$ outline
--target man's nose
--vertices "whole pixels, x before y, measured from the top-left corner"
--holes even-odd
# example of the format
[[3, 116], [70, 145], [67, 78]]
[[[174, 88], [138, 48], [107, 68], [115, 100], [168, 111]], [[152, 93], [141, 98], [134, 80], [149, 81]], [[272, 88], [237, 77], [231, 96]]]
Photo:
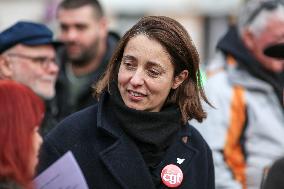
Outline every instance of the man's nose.
[[56, 74], [56, 76], [59, 71], [59, 66], [56, 62], [52, 61], [54, 62], [49, 62], [48, 68], [47, 69], [48, 73], [55, 74]]
[[76, 41], [78, 37], [78, 32], [74, 29], [69, 29], [69, 30], [62, 33], [61, 37], [63, 41]]

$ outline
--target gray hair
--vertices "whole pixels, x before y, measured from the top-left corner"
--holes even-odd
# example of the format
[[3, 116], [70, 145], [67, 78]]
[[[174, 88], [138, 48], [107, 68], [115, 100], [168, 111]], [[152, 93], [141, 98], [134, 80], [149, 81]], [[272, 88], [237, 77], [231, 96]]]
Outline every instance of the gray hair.
[[[243, 35], [242, 34], [246, 28], [247, 29], [253, 33], [253, 34], [258, 35], [261, 33], [271, 19], [276, 19], [283, 20], [284, 22], [284, 1], [282, 0], [250, 0], [241, 8], [239, 13], [237, 26], [238, 28], [239, 35]], [[272, 2], [277, 3], [277, 7], [274, 8], [270, 10], [265, 8], [260, 9], [263, 4], [268, 2]], [[253, 15], [258, 11], [259, 11], [257, 15]]]

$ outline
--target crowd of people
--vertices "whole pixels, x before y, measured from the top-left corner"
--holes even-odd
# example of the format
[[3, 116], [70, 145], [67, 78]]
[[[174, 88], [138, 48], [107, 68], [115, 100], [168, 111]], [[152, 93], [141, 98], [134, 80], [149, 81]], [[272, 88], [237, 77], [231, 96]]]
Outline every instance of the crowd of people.
[[107, 19], [100, 3], [96, 0], [64, 0], [58, 5], [56, 16], [60, 29], [58, 39], [54, 40], [52, 31], [44, 24], [27, 21], [19, 21], [0, 33], [0, 189], [34, 189], [33, 178], [40, 174], [68, 151], [72, 152], [85, 178], [89, 188], [159, 188], [226, 189], [271, 189], [282, 188], [284, 148], [284, 4], [281, 0], [250, 0], [243, 5], [237, 17], [237, 21], [229, 26], [228, 30], [216, 45], [216, 56], [204, 65], [207, 81], [201, 81], [200, 61], [198, 52], [187, 30], [176, 20], [166, 16], [144, 16], [121, 37], [108, 29]]

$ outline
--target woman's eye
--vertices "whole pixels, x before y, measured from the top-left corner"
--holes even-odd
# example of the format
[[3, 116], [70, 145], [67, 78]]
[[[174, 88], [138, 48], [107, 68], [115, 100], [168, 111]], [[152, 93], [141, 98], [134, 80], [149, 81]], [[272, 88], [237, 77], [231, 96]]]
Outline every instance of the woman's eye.
[[123, 64], [127, 70], [134, 70], [135, 69], [135, 65], [132, 64], [128, 62], [124, 62]]
[[154, 69], [149, 69], [151, 70], [148, 70], [149, 75], [152, 77], [158, 77], [160, 74], [160, 72]]

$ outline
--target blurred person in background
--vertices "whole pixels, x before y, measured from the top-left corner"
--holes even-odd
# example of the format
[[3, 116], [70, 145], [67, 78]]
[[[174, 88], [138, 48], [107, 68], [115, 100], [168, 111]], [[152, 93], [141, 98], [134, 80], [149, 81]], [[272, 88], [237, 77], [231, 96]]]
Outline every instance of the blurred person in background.
[[[39, 96], [44, 100], [48, 101], [55, 96], [55, 85], [59, 68], [55, 61], [56, 53], [56, 49], [61, 43], [52, 40], [53, 34], [45, 25], [37, 23], [24, 21], [20, 21], [0, 33], [0, 79], [7, 79], [19, 82], [29, 87]], [[57, 123], [55, 119], [53, 119], [52, 114], [47, 107], [47, 112], [44, 121], [41, 132], [53, 125]], [[48, 108], [48, 102], [47, 103], [46, 102]]]
[[9, 80], [0, 80], [0, 189], [33, 189], [32, 180], [35, 172], [35, 168], [38, 162], [38, 153], [42, 140], [42, 139], [38, 132], [39, 127], [44, 116], [44, 102], [30, 89], [26, 86], [17, 82]]
[[[263, 185], [262, 189], [283, 189], [284, 187], [284, 157], [282, 157], [282, 158], [273, 163], [273, 165], [269, 168], [268, 173], [266, 176], [265, 180], [263, 181]], [[276, 43], [278, 44], [274, 44], [265, 49], [264, 53], [269, 56], [272, 57], [280, 59], [284, 59], [284, 43]], [[284, 96], [284, 88], [283, 90], [283, 98]], [[283, 100], [283, 104], [284, 106], [284, 102]]]
[[215, 168], [216, 180], [216, 188], [238, 189], [242, 188], [253, 189], [259, 189], [262, 180], [262, 176], [265, 171], [275, 160], [284, 155], [284, 111], [283, 107], [284, 61], [266, 56], [263, 52], [268, 45], [278, 42], [284, 41], [284, 5], [283, 1], [275, 0], [269, 0], [265, 1], [257, 0], [250, 0], [242, 8], [239, 15], [237, 27], [232, 25], [224, 36], [217, 45], [218, 52], [215, 58], [209, 65], [207, 69], [207, 81], [205, 87], [206, 93], [210, 101], [217, 109], [207, 108], [208, 117], [201, 125], [197, 125], [197, 127], [212, 148]]
[[96, 0], [63, 0], [60, 4], [57, 11], [57, 17], [60, 27], [59, 39], [65, 43], [65, 47], [59, 55], [59, 58], [62, 66], [60, 70], [59, 76], [56, 87], [56, 100], [57, 108], [55, 116], [59, 121], [66, 116], [70, 114], [96, 102], [95, 98], [92, 95], [91, 85], [101, 77], [106, 68], [111, 55], [118, 40], [118, 36], [112, 32], [108, 32], [107, 21], [100, 3]]
[[144, 17], [127, 32], [119, 42], [109, 64], [105, 74], [96, 85], [95, 93], [99, 100], [97, 104], [80, 111], [66, 118], [52, 131], [45, 138], [40, 155], [39, 172], [44, 170], [69, 150], [74, 154], [90, 188], [108, 189], [120, 188], [143, 189], [165, 188], [172, 187], [198, 189], [214, 189], [214, 170], [211, 150], [196, 129], [188, 124], [188, 120], [194, 119], [201, 121], [207, 116], [201, 105], [202, 100], [208, 102], [200, 84], [199, 57], [193, 42], [184, 27], [179, 23], [171, 18], [160, 16]]

